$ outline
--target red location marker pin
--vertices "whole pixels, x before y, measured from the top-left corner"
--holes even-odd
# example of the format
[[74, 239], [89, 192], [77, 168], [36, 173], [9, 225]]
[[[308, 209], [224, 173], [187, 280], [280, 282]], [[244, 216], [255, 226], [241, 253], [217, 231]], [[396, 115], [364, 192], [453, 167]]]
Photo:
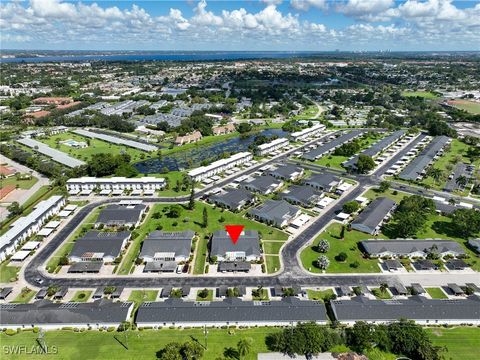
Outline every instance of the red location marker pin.
[[244, 228], [244, 225], [226, 225], [225, 228], [231, 239], [234, 245], [235, 244], [236, 244], [239, 238], [239, 237], [242, 232]]

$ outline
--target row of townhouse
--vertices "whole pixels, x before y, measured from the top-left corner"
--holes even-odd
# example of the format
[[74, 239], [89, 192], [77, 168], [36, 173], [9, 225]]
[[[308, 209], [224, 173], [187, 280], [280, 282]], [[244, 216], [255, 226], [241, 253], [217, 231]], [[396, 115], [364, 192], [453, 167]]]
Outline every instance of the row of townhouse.
[[68, 191], [73, 191], [92, 190], [96, 189], [103, 190], [160, 190], [164, 188], [166, 183], [164, 178], [145, 177], [137, 178], [116, 177], [108, 178], [84, 177], [79, 178], [74, 178], [67, 180], [66, 185]]
[[279, 149], [281, 149], [289, 145], [289, 140], [285, 138], [279, 138], [270, 142], [262, 144], [258, 146], [256, 151], [257, 155], [263, 156], [273, 152]]
[[291, 133], [290, 136], [291, 140], [295, 141], [299, 141], [304, 140], [309, 137], [317, 135], [326, 129], [326, 126], [322, 124], [317, 124], [307, 128], [301, 130], [301, 131]]
[[233, 155], [228, 158], [219, 160], [214, 162], [207, 166], [196, 168], [188, 172], [190, 178], [195, 181], [201, 181], [205, 179], [237, 166], [245, 163], [253, 159], [253, 155], [249, 152], [241, 152]]
[[65, 204], [65, 198], [61, 196], [53, 196], [37, 204], [32, 212], [25, 216], [20, 218], [11, 224], [9, 229], [0, 238], [0, 261], [6, 260], [6, 257], [14, 253], [17, 246], [19, 245], [29, 237], [39, 231], [43, 224], [51, 217], [59, 213], [61, 209]]

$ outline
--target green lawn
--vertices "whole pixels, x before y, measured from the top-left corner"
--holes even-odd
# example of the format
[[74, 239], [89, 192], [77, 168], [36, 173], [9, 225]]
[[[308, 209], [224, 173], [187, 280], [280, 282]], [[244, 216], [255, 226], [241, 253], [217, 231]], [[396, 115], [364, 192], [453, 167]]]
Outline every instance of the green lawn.
[[[262, 239], [277, 240], [286, 240], [288, 235], [280, 230], [269, 227], [265, 225], [245, 218], [238, 214], [222, 210], [197, 201], [194, 210], [189, 210], [182, 206], [180, 217], [176, 218], [168, 218], [166, 214], [171, 204], [155, 204], [151, 210], [146, 220], [136, 232], [139, 234], [130, 246], [118, 272], [120, 274], [128, 274], [132, 265], [140, 250], [143, 239], [152, 231], [160, 228], [165, 231], [175, 231], [192, 230], [196, 232], [198, 236], [197, 247], [197, 257], [196, 255], [193, 274], [202, 274], [204, 271], [205, 261], [207, 254], [207, 240], [204, 236], [210, 236], [214, 231], [224, 229], [224, 225], [235, 224], [245, 225], [246, 229], [258, 230], [261, 235]], [[203, 227], [203, 209], [207, 208], [208, 220], [207, 228]], [[154, 219], [152, 215], [159, 212], [160, 218]]]
[[434, 299], [446, 299], [448, 298], [441, 288], [425, 288], [426, 292]]
[[74, 295], [72, 299], [69, 301], [74, 302], [84, 302], [88, 301], [92, 294], [92, 291], [77, 291]]
[[[71, 331], [45, 331], [45, 341], [49, 347], [56, 346], [59, 354], [48, 354], [48, 359], [78, 359], [80, 353], [82, 358], [91, 360], [96, 359], [113, 359], [117, 360], [130, 359], [156, 359], [156, 353], [172, 341], [181, 342], [197, 340], [204, 345], [204, 329], [186, 329], [178, 330], [174, 329], [148, 330], [129, 332], [128, 341], [128, 350], [124, 347], [125, 337], [124, 333], [112, 332], [86, 331], [78, 333]], [[281, 329], [260, 327], [248, 329], [209, 329], [207, 341], [208, 347], [203, 357], [206, 360], [221, 357], [227, 348], [236, 348], [237, 343], [244, 338], [252, 338], [251, 352], [243, 359], [248, 360], [256, 360], [258, 352], [268, 352], [265, 342], [266, 335], [281, 331]], [[0, 333], [0, 342], [2, 346], [23, 345], [30, 349], [33, 345], [36, 349], [38, 335], [29, 330], [10, 336]], [[2, 359], [13, 359], [17, 360], [34, 359], [42, 359], [46, 358], [45, 354], [27, 354], [23, 353], [16, 355], [2, 354]]]
[[263, 241], [262, 244], [263, 244], [264, 254], [270, 254], [274, 255], [279, 254], [280, 249], [284, 243], [284, 242]]
[[[377, 259], [369, 259], [363, 258], [362, 254], [357, 245], [357, 242], [368, 239], [373, 237], [369, 234], [365, 234], [355, 230], [345, 231], [345, 239], [339, 239], [341, 233], [342, 225], [338, 223], [332, 223], [327, 229], [314, 240], [313, 244], [302, 250], [300, 257], [304, 268], [314, 273], [321, 273], [322, 271], [314, 265], [316, 259], [322, 254], [314, 250], [315, 247], [321, 239], [325, 239], [329, 241], [330, 245], [330, 250], [325, 254], [329, 258], [330, 262], [327, 272], [332, 273], [371, 273], [380, 272]], [[334, 259], [341, 252], [347, 253], [347, 260], [344, 262], [340, 262]]]
[[128, 299], [130, 301], [134, 302], [135, 304], [135, 310], [131, 313], [134, 314], [137, 308], [144, 302], [152, 302], [157, 300], [159, 291], [155, 290], [133, 290], [130, 295]]
[[375, 199], [379, 197], [385, 197], [389, 198], [393, 200], [398, 204], [404, 197], [410, 195], [406, 193], [389, 189], [387, 191], [383, 192], [378, 191], [376, 188], [373, 188], [361, 195], [371, 200]]
[[427, 328], [426, 330], [430, 336], [430, 338], [435, 346], [447, 347], [447, 352], [443, 354], [446, 360], [452, 359], [453, 360], [474, 360], [478, 359], [478, 345], [480, 342], [480, 328], [476, 327], [457, 327], [453, 328]]
[[258, 296], [253, 296], [253, 293], [252, 295], [252, 299], [255, 301], [264, 301], [269, 300], [269, 293], [267, 289], [262, 289], [260, 295]]
[[83, 223], [79, 226], [75, 232], [71, 234], [65, 242], [61, 246], [59, 250], [48, 260], [47, 264], [46, 269], [49, 273], [54, 273], [58, 266], [59, 266], [59, 262], [62, 257], [70, 253], [74, 245], [74, 241], [84, 233], [92, 229], [95, 221], [100, 213], [102, 207], [94, 209], [85, 219]]
[[[130, 147], [117, 145], [100, 140], [87, 138], [70, 132], [59, 134], [44, 138], [37, 139], [40, 141], [48, 145], [53, 148], [66, 153], [76, 158], [86, 161], [94, 154], [101, 153], [110, 153], [116, 155], [126, 151], [131, 157], [131, 161], [140, 161], [155, 156], [155, 153], [150, 154]], [[62, 141], [72, 139], [77, 141], [90, 142], [88, 147], [80, 149], [76, 149], [63, 144], [57, 144], [58, 141]]]
[[35, 296], [36, 292], [28, 288], [23, 288], [21, 292], [12, 302], [15, 303], [26, 303], [30, 302], [33, 298]]
[[213, 298], [214, 294], [213, 290], [208, 290], [208, 295], [206, 297], [202, 297], [201, 298], [200, 293], [202, 290], [198, 290], [197, 292], [196, 301], [213, 301]]
[[307, 295], [310, 300], [321, 300], [323, 301], [330, 298], [334, 295], [334, 293], [332, 289], [323, 290], [309, 290], [311, 289], [307, 290]]
[[459, 100], [461, 99], [450, 102], [450, 104], [459, 109], [475, 114], [480, 114], [480, 103], [472, 101], [464, 100]]
[[402, 96], [407, 97], [419, 97], [427, 99], [436, 99], [439, 97], [438, 96], [431, 92], [427, 91], [405, 91], [401, 93]]
[[0, 266], [0, 283], [6, 283], [15, 281], [20, 268], [16, 266], [11, 266], [9, 265], [9, 261], [8, 260], [3, 262]]
[[292, 117], [293, 120], [307, 120], [311, 119], [316, 115], [318, 111], [318, 107], [315, 105], [310, 105], [303, 109], [299, 114]]
[[12, 176], [12, 177], [1, 179], [1, 186], [2, 188], [10, 185], [18, 186], [18, 188], [23, 189], [29, 189], [39, 180], [35, 177], [31, 176], [27, 179], [22, 179], [15, 177], [17, 176]]
[[391, 299], [392, 297], [390, 293], [386, 290], [385, 291], [381, 291], [380, 288], [372, 288], [371, 291], [374, 296], [378, 299]]
[[274, 273], [280, 270], [281, 265], [280, 264], [280, 260], [279, 256], [265, 256], [265, 260], [267, 273]]

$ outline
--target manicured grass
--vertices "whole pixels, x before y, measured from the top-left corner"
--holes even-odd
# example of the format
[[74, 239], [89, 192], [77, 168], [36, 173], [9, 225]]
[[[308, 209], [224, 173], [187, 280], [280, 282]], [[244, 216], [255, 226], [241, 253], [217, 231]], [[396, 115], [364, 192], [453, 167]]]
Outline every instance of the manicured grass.
[[28, 288], [23, 288], [21, 292], [13, 301], [13, 303], [26, 303], [30, 302], [33, 298], [35, 296], [36, 292]]
[[0, 266], [0, 283], [6, 283], [15, 281], [20, 268], [16, 266], [11, 266], [9, 265], [9, 261], [8, 260], [3, 262]]
[[[304, 268], [315, 273], [320, 273], [323, 271], [315, 266], [315, 261], [322, 254], [314, 250], [321, 239], [325, 239], [329, 241], [330, 245], [330, 249], [325, 255], [330, 259], [330, 264], [326, 272], [333, 273], [371, 273], [380, 272], [377, 259], [367, 259], [363, 257], [361, 252], [358, 247], [357, 242], [368, 239], [373, 237], [369, 234], [365, 234], [355, 230], [345, 230], [344, 239], [339, 238], [341, 233], [342, 225], [338, 223], [332, 223], [326, 230], [315, 239], [313, 243], [302, 251], [300, 257]], [[347, 260], [344, 262], [338, 262], [334, 257], [344, 251], [347, 255]], [[354, 267], [355, 263], [359, 266]], [[383, 238], [380, 234], [379, 238]]]
[[77, 229], [74, 233], [70, 235], [68, 239], [62, 244], [60, 248], [48, 261], [46, 267], [47, 271], [51, 273], [55, 271], [59, 265], [59, 262], [62, 257], [69, 254], [73, 248], [74, 242], [81, 234], [86, 232], [92, 229], [95, 221], [97, 218], [101, 210], [101, 207], [95, 209], [86, 217], [84, 221]]
[[[238, 214], [222, 210], [200, 202], [196, 202], [194, 210], [189, 210], [184, 206], [181, 205], [181, 213], [179, 218], [169, 218], [166, 214], [171, 205], [169, 204], [158, 204], [154, 205], [145, 221], [136, 231], [139, 235], [130, 246], [118, 272], [120, 274], [128, 274], [133, 263], [138, 254], [143, 240], [150, 232], [161, 228], [163, 231], [175, 231], [192, 230], [196, 232], [198, 237], [194, 269], [194, 274], [202, 274], [204, 270], [208, 240], [204, 236], [210, 236], [214, 231], [224, 229], [224, 225], [233, 224], [245, 225], [246, 229], [257, 230], [261, 235], [262, 239], [277, 240], [286, 240], [288, 235], [280, 230], [272, 228], [260, 223], [245, 218]], [[208, 223], [206, 227], [203, 226], [203, 211], [205, 207], [207, 210]], [[157, 219], [152, 218], [154, 213], [159, 213], [160, 217]]]
[[390, 199], [395, 201], [398, 204], [404, 197], [410, 195], [406, 193], [389, 189], [387, 191], [383, 192], [378, 191], [376, 188], [373, 188], [361, 195], [371, 200], [373, 200], [379, 197], [386, 197]]
[[434, 299], [446, 299], [448, 298], [441, 288], [425, 288], [426, 292]]
[[427, 91], [405, 91], [401, 93], [402, 96], [407, 97], [419, 97], [427, 99], [434, 99], [438, 98], [438, 96], [431, 92]]
[[279, 256], [265, 256], [265, 260], [267, 273], [274, 273], [280, 270], [281, 265]]
[[284, 243], [282, 242], [277, 242], [263, 241], [262, 244], [263, 244], [264, 254], [279, 254], [280, 249]]
[[460, 99], [458, 100], [449, 101], [449, 105], [450, 104], [459, 109], [475, 114], [480, 114], [480, 103], [472, 101]]
[[268, 290], [266, 289], [262, 289], [260, 295], [261, 296], [252, 296], [252, 299], [255, 301], [260, 301], [269, 300]]
[[310, 300], [320, 300], [325, 301], [325, 299], [327, 299], [331, 298], [334, 294], [333, 290], [332, 289], [329, 289], [325, 290], [307, 290], [307, 295]]
[[427, 328], [426, 330], [430, 338], [435, 346], [447, 347], [447, 351], [444, 355], [445, 359], [464, 360], [474, 360], [478, 359], [478, 345], [480, 341], [480, 328], [476, 327], [457, 327], [453, 328]]
[[16, 175], [11, 177], [0, 180], [2, 188], [11, 185], [18, 186], [18, 188], [23, 189], [29, 189], [39, 180], [31, 175], [29, 179], [17, 179]]
[[158, 291], [156, 290], [133, 290], [130, 295], [128, 299], [130, 301], [134, 302], [135, 304], [135, 308], [138, 308], [139, 305], [144, 302], [152, 302], [158, 299]]
[[[82, 358], [89, 359], [114, 359], [118, 360], [135, 359], [156, 359], [156, 353], [168, 343], [173, 341], [182, 343], [188, 341], [196, 340], [203, 344], [205, 339], [203, 327], [199, 329], [186, 329], [178, 330], [174, 329], [148, 330], [129, 332], [128, 341], [128, 350], [124, 347], [125, 337], [123, 333], [112, 332], [86, 331], [77, 333], [72, 331], [45, 331], [45, 342], [50, 346], [55, 345], [58, 349], [58, 354], [49, 353], [48, 359], [78, 359], [80, 353]], [[223, 355], [226, 348], [235, 348], [240, 339], [249, 338], [253, 339], [250, 353], [243, 358], [247, 360], [255, 360], [259, 352], [268, 352], [265, 340], [267, 335], [281, 331], [280, 329], [260, 327], [248, 329], [208, 329], [208, 347], [204, 354], [203, 359], [214, 359]], [[38, 346], [37, 339], [38, 335], [29, 330], [10, 336], [0, 333], [0, 342], [2, 346], [23, 345], [29, 349]], [[45, 354], [27, 354], [23, 353], [11, 355], [2, 353], [2, 359], [24, 360], [29, 359], [45, 359]]]
[[292, 117], [293, 120], [307, 120], [311, 119], [316, 115], [318, 111], [318, 107], [316, 105], [312, 105], [303, 109], [299, 114]]
[[74, 302], [84, 302], [88, 301], [92, 294], [92, 291], [77, 291], [74, 295], [72, 299], [69, 301]]
[[199, 295], [202, 290], [198, 290], [197, 292], [196, 301], [212, 301], [214, 295], [213, 290], [208, 290], [208, 295], [206, 297], [202, 297]]
[[[130, 147], [113, 144], [101, 140], [88, 138], [69, 132], [59, 134], [44, 138], [37, 139], [40, 141], [48, 145], [53, 148], [66, 153], [76, 158], [86, 161], [94, 154], [103, 153], [110, 153], [116, 155], [126, 151], [131, 157], [131, 161], [138, 161], [150, 158], [150, 157], [155, 156], [154, 153], [150, 154]], [[88, 147], [80, 149], [76, 149], [66, 145], [62, 144], [57, 145], [57, 141], [62, 141], [72, 139], [76, 141], [91, 143]]]
[[381, 291], [380, 288], [372, 288], [371, 291], [374, 296], [378, 299], [391, 299], [392, 297], [390, 293], [386, 290], [385, 291]]

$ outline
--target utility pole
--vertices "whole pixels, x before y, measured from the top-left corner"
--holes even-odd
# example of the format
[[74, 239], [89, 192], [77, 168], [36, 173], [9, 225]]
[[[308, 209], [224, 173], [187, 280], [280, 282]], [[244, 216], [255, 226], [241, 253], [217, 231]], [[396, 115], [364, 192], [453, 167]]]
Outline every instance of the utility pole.
[[40, 327], [39, 333], [37, 339], [37, 341], [40, 346], [46, 355], [47, 351], [48, 353], [48, 348], [45, 339], [45, 335], [42, 329]]
[[208, 345], [207, 341], [208, 333], [207, 328], [205, 323], [204, 328], [204, 335], [205, 345], [205, 349], [208, 349]]

